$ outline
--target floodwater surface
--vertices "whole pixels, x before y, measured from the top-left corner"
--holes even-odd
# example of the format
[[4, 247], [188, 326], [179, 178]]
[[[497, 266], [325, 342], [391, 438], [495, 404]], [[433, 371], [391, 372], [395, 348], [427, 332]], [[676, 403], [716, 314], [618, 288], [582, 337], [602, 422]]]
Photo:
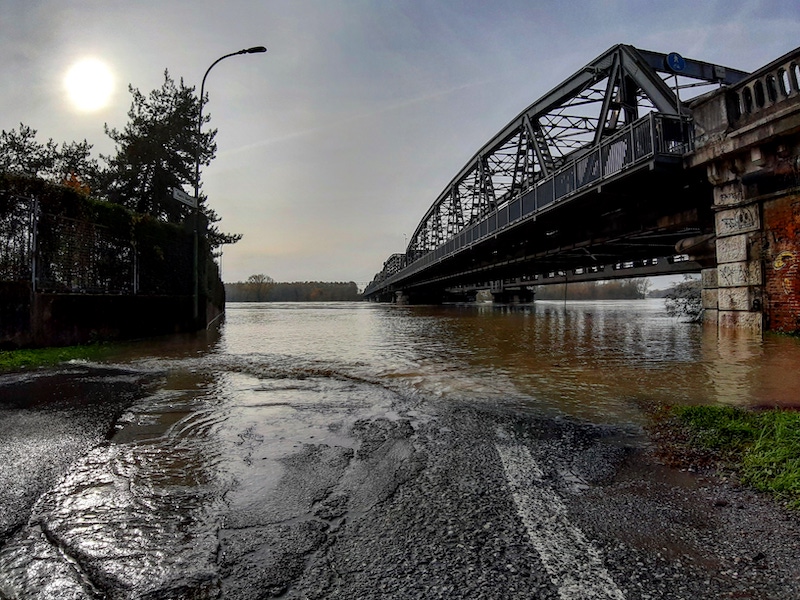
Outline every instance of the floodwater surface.
[[654, 401], [669, 404], [722, 403], [743, 406], [797, 406], [800, 402], [800, 340], [779, 335], [756, 336], [741, 332], [719, 332], [714, 328], [684, 323], [666, 315], [663, 301], [542, 302], [520, 306], [469, 305], [436, 307], [403, 307], [369, 304], [229, 304], [227, 321], [215, 353], [244, 360], [275, 355], [300, 365], [314, 365], [366, 378], [394, 387], [459, 400], [466, 397], [514, 403], [596, 421], [641, 421], [641, 404]]
[[[337, 483], [361, 443], [352, 434], [367, 421], [397, 422], [400, 399], [405, 421], [426, 422], [426, 401], [498, 406], [532, 413], [635, 428], [644, 423], [645, 409], [653, 403], [721, 403], [742, 406], [800, 406], [800, 343], [794, 338], [767, 335], [764, 339], [683, 323], [666, 315], [662, 300], [589, 302], [541, 302], [521, 307], [482, 305], [417, 307], [354, 303], [292, 304], [229, 304], [221, 330], [132, 343], [122, 348], [110, 364], [75, 363], [53, 372], [0, 377], [0, 435], [0, 485], [5, 512], [0, 512], [0, 597], [88, 598], [114, 591], [113, 597], [213, 598], [221, 591], [233, 597], [248, 597], [237, 589], [237, 572], [258, 557], [260, 568], [269, 571], [267, 556], [300, 556], [323, 539], [306, 513]], [[274, 568], [290, 576], [303, 565], [286, 559]], [[112, 415], [97, 386], [116, 397], [119, 411]], [[326, 505], [327, 527], [336, 528], [340, 513]], [[281, 534], [287, 526], [305, 527], [302, 537]], [[259, 547], [240, 532], [258, 527]], [[93, 396], [80, 391], [92, 381]]]

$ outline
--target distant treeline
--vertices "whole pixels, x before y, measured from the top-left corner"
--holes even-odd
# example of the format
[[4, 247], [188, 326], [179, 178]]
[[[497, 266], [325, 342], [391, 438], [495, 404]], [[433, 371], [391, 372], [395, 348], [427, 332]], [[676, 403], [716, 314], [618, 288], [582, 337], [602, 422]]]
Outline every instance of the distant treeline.
[[225, 283], [226, 302], [297, 302], [354, 301], [361, 300], [361, 295], [358, 290], [357, 284], [353, 282], [301, 282], [281, 283], [275, 282], [270, 279], [253, 281], [251, 277], [247, 282]]
[[[629, 279], [594, 282], [579, 282], [566, 284], [566, 300], [602, 300], [625, 299], [645, 299], [651, 282], [647, 279], [639, 278], [637, 279]], [[565, 284], [554, 284], [545, 286], [536, 286], [535, 291], [535, 299], [540, 300], [565, 300]]]

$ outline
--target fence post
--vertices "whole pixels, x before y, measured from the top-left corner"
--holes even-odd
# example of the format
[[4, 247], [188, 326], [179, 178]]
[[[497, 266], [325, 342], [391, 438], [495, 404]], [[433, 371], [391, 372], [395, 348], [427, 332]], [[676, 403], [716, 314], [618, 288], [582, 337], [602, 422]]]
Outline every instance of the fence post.
[[35, 294], [37, 287], [37, 255], [38, 251], [37, 236], [39, 220], [39, 205], [38, 198], [34, 197], [33, 201], [31, 235], [31, 274], [32, 290]]
[[136, 243], [133, 243], [133, 282], [133, 294], [137, 295], [139, 291], [139, 272], [138, 249]]

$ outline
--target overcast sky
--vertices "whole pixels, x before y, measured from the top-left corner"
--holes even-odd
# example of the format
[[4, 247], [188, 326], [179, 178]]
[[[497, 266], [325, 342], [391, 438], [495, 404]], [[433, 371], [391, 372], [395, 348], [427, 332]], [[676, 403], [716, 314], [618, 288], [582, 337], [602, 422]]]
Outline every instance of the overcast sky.
[[[164, 69], [198, 88], [205, 69], [219, 56], [250, 46], [266, 45], [268, 53], [232, 57], [215, 66], [206, 83], [212, 126], [218, 128], [218, 156], [202, 176], [210, 205], [222, 216], [221, 230], [245, 234], [242, 242], [224, 248], [224, 281], [242, 280], [261, 272], [281, 281], [315, 280], [368, 282], [390, 253], [404, 250], [406, 238], [448, 182], [484, 143], [532, 102], [614, 44], [622, 43], [752, 71], [800, 44], [800, 6], [796, 0], [647, 1], [421, 0], [124, 0], [3, 0], [0, 10], [0, 129], [14, 129], [22, 122], [39, 131], [39, 141], [90, 141], [97, 155], [115, 150], [102, 125], [124, 128], [131, 101], [128, 83], [145, 93], [162, 85]], [[78, 110], [68, 98], [63, 81], [70, 66], [86, 56], [103, 60], [114, 75], [113, 93], [107, 106], [94, 111]]]

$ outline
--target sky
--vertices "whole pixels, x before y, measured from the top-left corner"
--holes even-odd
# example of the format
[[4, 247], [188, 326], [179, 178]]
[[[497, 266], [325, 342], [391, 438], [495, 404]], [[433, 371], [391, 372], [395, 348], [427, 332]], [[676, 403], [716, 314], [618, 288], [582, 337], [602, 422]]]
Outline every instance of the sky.
[[[401, 251], [427, 209], [474, 153], [529, 105], [607, 49], [619, 43], [752, 71], [795, 48], [800, 40], [800, 1], [674, 0], [667, 2], [620, 0], [437, 0], [3, 0], [0, 10], [0, 130], [11, 130], [23, 123], [37, 130], [39, 142], [89, 141], [95, 155], [115, 153], [103, 127], [124, 128], [131, 103], [129, 84], [146, 94], [162, 85], [165, 72], [199, 89], [204, 72], [220, 55], [263, 44], [269, 52], [231, 57], [214, 66], [206, 82], [211, 127], [217, 128], [217, 158], [201, 175], [210, 206], [221, 216], [220, 229], [245, 236], [238, 244], [223, 247], [223, 280], [233, 283], [262, 272], [278, 281], [370, 281], [390, 254]], [[89, 57], [107, 65], [108, 99], [100, 106], [76, 105], [64, 81], [73, 65]]]

